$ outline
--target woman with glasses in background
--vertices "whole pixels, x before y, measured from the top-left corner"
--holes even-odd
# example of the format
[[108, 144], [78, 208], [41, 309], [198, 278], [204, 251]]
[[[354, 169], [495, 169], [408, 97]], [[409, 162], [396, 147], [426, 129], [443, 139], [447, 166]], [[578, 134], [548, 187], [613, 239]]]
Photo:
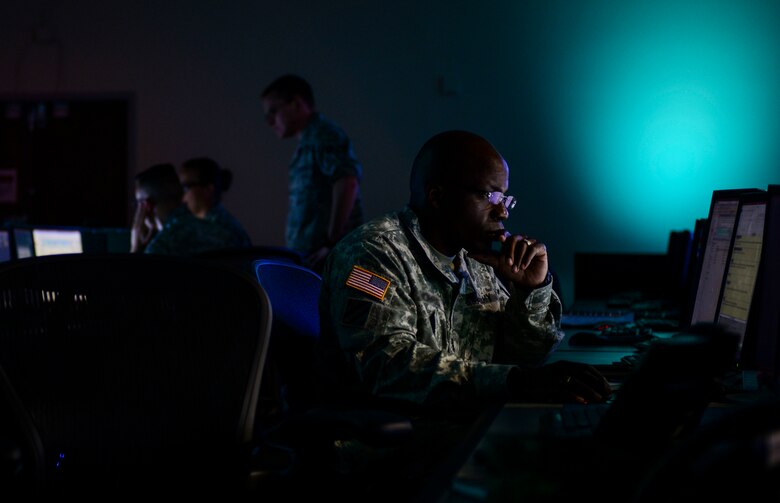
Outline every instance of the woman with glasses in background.
[[186, 160], [179, 169], [179, 179], [184, 191], [183, 200], [191, 211], [196, 217], [210, 221], [230, 231], [234, 238], [235, 247], [251, 247], [251, 239], [242, 225], [221, 203], [221, 194], [228, 190], [232, 181], [232, 172], [220, 167], [218, 163], [209, 157], [199, 157]]

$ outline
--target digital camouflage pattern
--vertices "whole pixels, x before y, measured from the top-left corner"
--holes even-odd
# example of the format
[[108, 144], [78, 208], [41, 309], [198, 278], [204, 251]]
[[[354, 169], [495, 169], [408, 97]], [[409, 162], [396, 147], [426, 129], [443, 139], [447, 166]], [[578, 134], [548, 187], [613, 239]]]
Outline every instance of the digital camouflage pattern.
[[[321, 114], [316, 112], [304, 130], [290, 163], [288, 172], [289, 194], [289, 203], [286, 230], [286, 246], [299, 252], [305, 256], [328, 244], [328, 230], [332, 200], [332, 191], [335, 181], [345, 176], [355, 176], [360, 182], [362, 175], [362, 167], [355, 157], [351, 142], [344, 132], [338, 126], [324, 118]], [[346, 227], [347, 232], [363, 223], [363, 205], [359, 191]]]
[[[320, 302], [321, 327], [320, 358], [326, 369], [322, 375], [338, 375], [331, 391], [365, 393], [425, 403], [438, 388], [457, 389], [462, 398], [484, 400], [507, 399], [506, 377], [512, 366], [537, 366], [564, 338], [560, 326], [561, 304], [550, 282], [530, 292], [503, 285], [490, 267], [467, 257], [464, 249], [460, 251], [454, 262], [433, 249], [422, 236], [416, 214], [409, 207], [367, 223], [345, 237], [331, 253], [323, 273], [323, 286]], [[376, 296], [345, 284], [355, 265], [389, 281], [390, 285], [382, 302]]]
[[204, 219], [228, 230], [232, 236], [232, 247], [242, 248], [251, 246], [251, 240], [247, 232], [238, 220], [219, 202], [207, 211]]
[[144, 253], [190, 257], [209, 250], [234, 247], [234, 238], [230, 231], [211, 222], [197, 218], [188, 210], [186, 205], [182, 204], [171, 212], [163, 225], [163, 229], [156, 234], [144, 249]]

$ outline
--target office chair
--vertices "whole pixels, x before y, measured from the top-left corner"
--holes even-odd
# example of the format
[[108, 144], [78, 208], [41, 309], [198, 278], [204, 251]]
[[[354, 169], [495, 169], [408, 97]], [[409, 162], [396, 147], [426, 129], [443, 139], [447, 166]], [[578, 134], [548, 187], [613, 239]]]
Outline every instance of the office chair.
[[266, 410], [258, 411], [258, 419], [265, 431], [271, 431], [295, 451], [300, 471], [312, 470], [321, 474], [328, 472], [323, 460], [328, 458], [335, 442], [344, 439], [356, 439], [377, 446], [396, 446], [410, 438], [413, 430], [411, 420], [403, 414], [365, 404], [338, 404], [320, 403], [317, 399], [314, 349], [320, 334], [318, 302], [321, 284], [321, 277], [311, 270], [291, 262], [260, 258], [254, 264], [257, 280], [267, 293], [274, 313], [270, 344], [263, 384], [261, 406], [271, 404]]
[[136, 254], [48, 256], [16, 262], [0, 270], [0, 441], [3, 486], [33, 494], [140, 492], [161, 488], [181, 494], [210, 489], [241, 492], [247, 486], [251, 468], [256, 406], [271, 327], [271, 306], [263, 289], [255, 282], [230, 269], [196, 260]]
[[274, 312], [265, 387], [269, 390], [269, 394], [274, 394], [277, 402], [276, 407], [281, 411], [300, 412], [310, 407], [315, 400], [314, 381], [314, 349], [319, 337], [319, 316], [318, 305], [321, 282], [320, 276], [313, 271], [300, 265], [281, 260], [263, 258], [255, 260], [253, 264], [257, 280], [268, 294]]

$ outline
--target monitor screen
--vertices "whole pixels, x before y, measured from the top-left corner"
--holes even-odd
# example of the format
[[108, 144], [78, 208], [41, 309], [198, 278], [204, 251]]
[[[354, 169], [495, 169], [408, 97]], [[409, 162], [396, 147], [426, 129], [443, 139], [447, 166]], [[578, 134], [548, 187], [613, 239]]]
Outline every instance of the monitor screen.
[[739, 337], [738, 348], [741, 350], [746, 331], [755, 285], [757, 280], [762, 251], [766, 210], [766, 193], [758, 193], [744, 196], [738, 208], [734, 235], [730, 245], [717, 314], [716, 322]]
[[9, 230], [4, 229], [0, 229], [0, 262], [10, 261], [12, 257], [11, 250], [10, 234]]
[[25, 228], [14, 228], [13, 231], [15, 258], [20, 259], [27, 258], [35, 256], [32, 232], [31, 229]]
[[81, 231], [74, 229], [36, 229], [32, 230], [35, 249], [35, 255], [40, 256], [83, 253]]
[[716, 314], [728, 255], [736, 220], [740, 194], [748, 192], [754, 192], [758, 189], [737, 189], [735, 190], [719, 190], [713, 191], [708, 219], [708, 226], [696, 286], [696, 294], [691, 313], [690, 326], [699, 323], [712, 323], [716, 321]]

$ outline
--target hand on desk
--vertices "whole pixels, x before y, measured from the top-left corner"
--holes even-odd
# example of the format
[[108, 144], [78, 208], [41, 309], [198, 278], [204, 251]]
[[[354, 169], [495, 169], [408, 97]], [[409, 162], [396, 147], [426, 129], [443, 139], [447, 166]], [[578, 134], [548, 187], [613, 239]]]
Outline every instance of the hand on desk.
[[512, 400], [527, 402], [580, 403], [599, 403], [604, 402], [612, 395], [612, 389], [606, 378], [592, 366], [586, 364], [568, 361], [559, 361], [533, 369], [516, 369], [509, 374], [508, 384]]

